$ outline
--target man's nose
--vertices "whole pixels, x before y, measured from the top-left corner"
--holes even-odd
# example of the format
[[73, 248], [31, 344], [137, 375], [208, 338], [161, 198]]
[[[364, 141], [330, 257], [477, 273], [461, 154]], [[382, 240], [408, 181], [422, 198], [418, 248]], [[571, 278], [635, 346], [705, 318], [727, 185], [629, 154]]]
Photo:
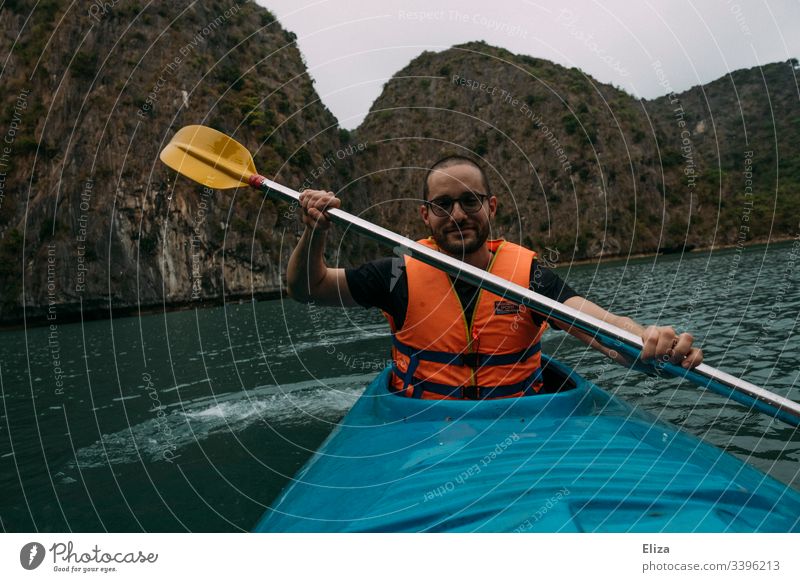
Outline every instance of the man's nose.
[[463, 209], [462, 209], [460, 201], [454, 201], [453, 206], [450, 212], [450, 216], [451, 216], [453, 220], [457, 222], [463, 219], [467, 216]]

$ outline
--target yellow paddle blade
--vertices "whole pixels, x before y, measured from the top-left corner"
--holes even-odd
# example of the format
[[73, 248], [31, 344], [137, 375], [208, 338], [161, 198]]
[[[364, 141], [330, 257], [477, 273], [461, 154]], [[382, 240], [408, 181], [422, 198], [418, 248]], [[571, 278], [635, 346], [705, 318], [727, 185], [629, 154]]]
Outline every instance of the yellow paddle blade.
[[256, 172], [254, 161], [246, 148], [228, 136], [212, 128], [199, 125], [191, 125], [180, 129], [160, 154], [161, 161], [184, 176], [210, 188], [219, 189], [227, 189], [250, 185], [248, 181]]

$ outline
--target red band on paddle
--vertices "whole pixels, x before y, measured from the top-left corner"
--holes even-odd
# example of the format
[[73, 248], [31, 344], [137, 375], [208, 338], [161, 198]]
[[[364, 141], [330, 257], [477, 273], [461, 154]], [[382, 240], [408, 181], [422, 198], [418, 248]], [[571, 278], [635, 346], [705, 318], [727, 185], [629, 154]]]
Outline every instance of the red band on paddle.
[[252, 187], [259, 188], [261, 187], [265, 179], [262, 175], [255, 174], [250, 177], [249, 182], [249, 183]]

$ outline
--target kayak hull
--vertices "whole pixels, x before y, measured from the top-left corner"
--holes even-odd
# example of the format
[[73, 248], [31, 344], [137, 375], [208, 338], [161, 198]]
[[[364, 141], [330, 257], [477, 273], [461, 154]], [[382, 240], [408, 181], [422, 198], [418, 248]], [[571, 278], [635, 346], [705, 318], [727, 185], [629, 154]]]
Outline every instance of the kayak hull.
[[634, 409], [551, 358], [543, 356], [546, 383], [554, 392], [527, 397], [478, 401], [422, 400], [399, 397], [388, 391], [388, 369], [375, 378], [348, 414], [254, 527], [259, 532], [694, 532], [800, 532], [800, 494], [723, 451]]

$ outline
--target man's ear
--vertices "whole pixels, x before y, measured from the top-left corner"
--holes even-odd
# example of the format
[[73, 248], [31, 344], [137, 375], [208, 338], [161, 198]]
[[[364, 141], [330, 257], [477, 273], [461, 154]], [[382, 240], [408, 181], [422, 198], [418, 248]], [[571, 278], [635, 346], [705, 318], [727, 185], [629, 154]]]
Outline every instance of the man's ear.
[[420, 215], [423, 221], [426, 226], [430, 227], [428, 214], [429, 212], [429, 208], [427, 204], [422, 204], [419, 208]]
[[497, 197], [493, 195], [488, 198], [489, 217], [493, 219], [497, 211], [498, 203]]

